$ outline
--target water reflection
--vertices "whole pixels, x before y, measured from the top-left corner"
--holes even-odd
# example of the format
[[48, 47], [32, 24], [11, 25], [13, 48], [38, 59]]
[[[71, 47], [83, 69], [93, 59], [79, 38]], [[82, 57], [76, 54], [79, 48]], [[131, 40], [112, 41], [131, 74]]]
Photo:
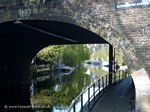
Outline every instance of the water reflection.
[[32, 98], [31, 96], [31, 101], [35, 107], [35, 111], [38, 112], [67, 112], [68, 109], [73, 99], [77, 97], [75, 96], [78, 96], [80, 92], [97, 79], [103, 75], [107, 74], [107, 71], [104, 71], [103, 68], [89, 68], [87, 69], [83, 67], [76, 69], [72, 72], [69, 74], [68, 74], [61, 72], [50, 73], [49, 75], [44, 77], [38, 78], [38, 80], [33, 80], [31, 86], [31, 92]]
[[[31, 100], [34, 106], [47, 106], [51, 108], [36, 108], [34, 109], [38, 112], [67, 112], [69, 106], [72, 100], [86, 87], [90, 84], [90, 76], [85, 74], [86, 69], [84, 68], [80, 69], [77, 69], [69, 75], [65, 75], [60, 73], [53, 73], [49, 74], [49, 77], [43, 78], [43, 80], [34, 80], [32, 84], [32, 88], [34, 88], [34, 91], [32, 89], [32, 95]], [[33, 86], [34, 83], [34, 87]]]

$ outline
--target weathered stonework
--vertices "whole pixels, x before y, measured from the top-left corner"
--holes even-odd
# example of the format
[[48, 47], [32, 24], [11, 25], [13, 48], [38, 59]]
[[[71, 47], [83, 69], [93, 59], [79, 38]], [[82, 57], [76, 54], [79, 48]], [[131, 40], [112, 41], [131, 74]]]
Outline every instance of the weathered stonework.
[[[1, 15], [0, 21], [1, 23], [9, 21], [18, 20], [51, 20], [64, 22], [71, 23], [89, 30], [97, 34], [106, 40], [114, 46], [122, 55], [129, 66], [131, 70], [136, 70], [145, 66], [148, 70], [148, 62], [150, 60], [146, 54], [148, 54], [150, 45], [149, 44], [150, 30], [149, 26], [150, 16], [149, 18], [150, 12], [150, 8], [139, 8], [117, 9], [113, 8], [115, 3], [112, 1], [106, 1], [102, 0], [98, 2], [93, 0], [87, 2], [82, 0], [75, 1], [75, 0], [68, 1], [70, 0], [65, 0], [49, 1], [45, 0], [41, 1], [32, 0], [28, 1], [19, 0], [15, 0], [7, 3], [9, 1], [3, 2], [1, 0], [0, 17]], [[128, 1], [118, 0], [118, 3], [123, 3]], [[130, 1], [132, 0], [127, 0]]]

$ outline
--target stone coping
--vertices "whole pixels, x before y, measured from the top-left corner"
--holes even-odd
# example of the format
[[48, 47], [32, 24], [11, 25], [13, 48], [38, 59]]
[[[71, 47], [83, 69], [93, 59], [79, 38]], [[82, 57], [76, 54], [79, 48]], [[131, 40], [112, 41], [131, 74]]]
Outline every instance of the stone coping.
[[133, 79], [134, 85], [135, 83], [136, 98], [136, 112], [149, 112], [150, 110], [150, 81], [148, 75], [148, 74], [145, 70], [144, 68], [143, 68], [139, 70], [131, 74], [131, 75]]

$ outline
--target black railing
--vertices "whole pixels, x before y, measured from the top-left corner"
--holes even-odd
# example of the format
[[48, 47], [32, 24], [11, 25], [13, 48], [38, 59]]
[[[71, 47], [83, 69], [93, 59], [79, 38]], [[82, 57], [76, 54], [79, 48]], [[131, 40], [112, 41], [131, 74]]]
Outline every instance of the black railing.
[[[68, 110], [68, 112], [90, 112], [93, 107], [97, 101], [102, 95], [105, 91], [107, 87], [111, 86], [111, 85], [116, 83], [123, 79], [124, 79], [129, 76], [127, 72], [121, 71], [117, 71], [117, 72], [108, 74], [104, 76], [99, 79], [98, 79], [89, 86], [78, 95], [72, 102]], [[112, 78], [111, 82], [112, 82], [110, 86], [110, 84], [109, 75], [112, 74]]]

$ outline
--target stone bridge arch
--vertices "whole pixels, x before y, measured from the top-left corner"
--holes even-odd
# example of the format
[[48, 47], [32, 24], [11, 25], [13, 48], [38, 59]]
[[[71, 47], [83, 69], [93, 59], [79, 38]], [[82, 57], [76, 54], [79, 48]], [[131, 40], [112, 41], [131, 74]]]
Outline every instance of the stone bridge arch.
[[[50, 0], [52, 1], [44, 0], [38, 1], [34, 0], [28, 1], [13, 1], [9, 4], [6, 0], [7, 3], [7, 4], [4, 1], [0, 10], [5, 13], [2, 13], [1, 12], [1, 17], [2, 17], [0, 21], [1, 23], [9, 21], [31, 20], [39, 20], [54, 21], [63, 22], [75, 25], [86, 29], [98, 35], [107, 41], [115, 47], [120, 53], [123, 57], [127, 63], [130, 69], [134, 71], [138, 69], [140, 64], [136, 56], [136, 52], [129, 39], [126, 38], [122, 35], [116, 30], [115, 29], [110, 22], [110, 17], [104, 12], [100, 12], [97, 10], [102, 8], [100, 7], [96, 7], [94, 10], [94, 6], [96, 6], [100, 3], [99, 2], [93, 1], [83, 1], [79, 0], [75, 2], [74, 0], [68, 1], [70, 0], [55, 0], [57, 1]], [[104, 0], [103, 3], [105, 3]]]
[[[114, 2], [113, 1], [105, 0], [99, 0], [101, 1], [93, 0], [87, 0], [89, 1], [83, 0], [38, 0], [15, 0], [9, 1], [11, 0], [7, 0], [3, 1], [0, 1], [0, 27], [4, 24], [10, 22], [14, 24], [24, 24], [25, 21], [36, 20], [53, 21], [57, 22], [61, 22], [71, 24], [80, 27], [89, 31], [92, 32], [105, 40], [114, 46], [120, 53], [128, 64], [128, 65], [132, 72], [141, 68], [144, 68], [144, 66], [139, 55], [143, 55], [140, 50], [141, 50], [140, 47], [136, 48], [135, 49], [136, 42], [138, 40], [128, 37], [127, 37], [125, 33], [119, 28], [124, 27], [122, 26], [126, 21], [119, 18], [123, 18], [123, 16], [117, 16], [119, 15], [116, 11], [112, 6]], [[29, 91], [27, 86], [23, 84], [27, 82], [22, 82], [22, 83], [24, 87], [15, 91], [20, 92], [17, 94], [23, 94], [27, 93], [24, 98], [28, 98], [24, 100], [27, 105], [30, 103], [28, 97], [29, 99]], [[3, 45], [3, 41], [7, 42], [7, 39], [6, 39], [1, 35], [0, 42], [1, 42], [0, 47], [1, 50], [2, 48], [2, 52], [5, 52], [2, 45]], [[1, 93], [0, 92], [0, 96], [7, 96], [6, 93], [8, 94], [11, 90], [12, 89], [8, 90], [5, 88], [1, 90], [5, 92]], [[150, 35], [148, 34], [149, 28], [148, 30], [149, 25], [146, 23], [147, 28], [143, 28], [146, 33], [145, 32], [145, 35]], [[132, 26], [129, 21], [129, 23], [128, 27], [134, 32], [134, 30], [138, 27], [132, 28]], [[27, 77], [20, 77], [20, 80], [26, 80]], [[19, 62], [18, 65], [18, 69], [22, 70], [23, 69], [19, 66], [20, 64]], [[22, 65], [26, 68], [27, 68], [28, 65]], [[7, 66], [4, 66], [3, 69], [7, 69]], [[127, 12], [123, 10], [122, 12], [126, 14]], [[108, 8], [105, 11], [104, 10], [103, 12], [104, 8]], [[112, 23], [117, 21], [117, 24]], [[12, 75], [12, 77], [9, 77], [13, 79], [15, 80]], [[22, 102], [17, 102], [18, 105]], [[3, 34], [1, 30], [0, 35]], [[10, 30], [11, 33], [14, 30]], [[9, 40], [13, 41], [15, 40], [11, 39]], [[118, 26], [117, 27], [118, 24], [122, 24]], [[28, 72], [24, 73], [22, 74], [28, 74], [26, 73]], [[1, 76], [1, 81], [3, 77]], [[7, 45], [4, 46], [7, 48]], [[149, 63], [146, 64], [149, 66]], [[146, 45], [144, 44], [144, 46], [148, 46]], [[146, 54], [145, 52], [146, 50], [143, 52]], [[22, 58], [19, 60], [23, 60]], [[1, 83], [5, 84], [5, 82]], [[44, 47], [43, 45], [41, 48]], [[113, 15], [110, 14], [113, 13]], [[146, 39], [149, 40], [149, 38]], [[13, 95], [15, 96], [13, 92]], [[21, 97], [16, 97], [19, 98]], [[3, 99], [6, 100], [8, 99]]]

